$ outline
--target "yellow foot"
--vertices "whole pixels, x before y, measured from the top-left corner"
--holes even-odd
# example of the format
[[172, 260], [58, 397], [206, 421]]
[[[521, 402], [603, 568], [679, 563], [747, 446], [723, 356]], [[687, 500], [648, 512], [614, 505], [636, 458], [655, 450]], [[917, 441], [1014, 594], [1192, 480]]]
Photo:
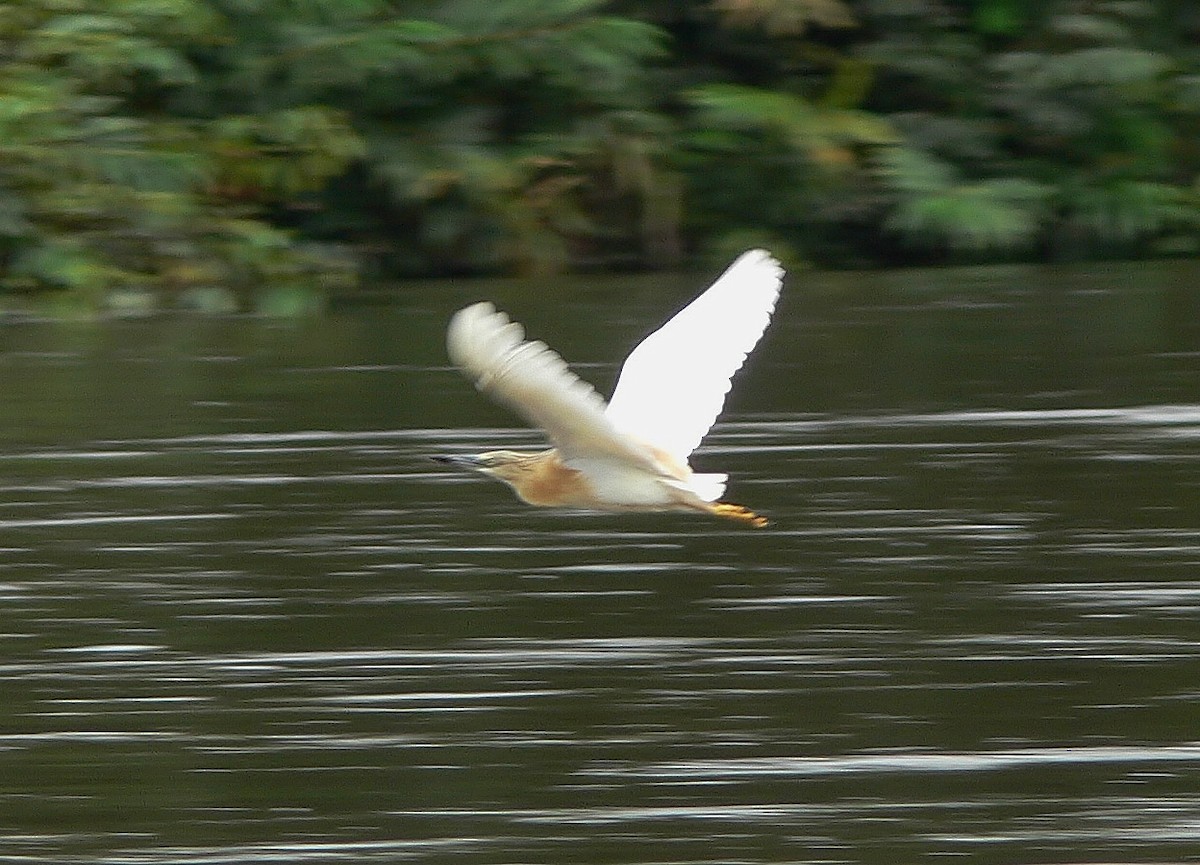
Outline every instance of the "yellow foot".
[[759, 528], [767, 526], [770, 522], [765, 518], [755, 513], [742, 505], [720, 502], [711, 504], [710, 512], [718, 516], [745, 522]]

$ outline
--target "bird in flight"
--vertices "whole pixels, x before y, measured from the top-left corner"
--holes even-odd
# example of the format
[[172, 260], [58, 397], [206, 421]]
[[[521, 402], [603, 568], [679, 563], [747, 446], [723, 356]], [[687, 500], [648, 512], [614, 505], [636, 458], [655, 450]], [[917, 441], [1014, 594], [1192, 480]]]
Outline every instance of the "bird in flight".
[[776, 303], [784, 273], [778, 261], [763, 249], [742, 253], [709, 288], [633, 349], [624, 363], [608, 404], [542, 341], [525, 341], [523, 328], [485, 301], [457, 311], [448, 326], [448, 355], [479, 390], [545, 432], [553, 448], [532, 452], [497, 450], [477, 454], [433, 457], [440, 462], [469, 469], [508, 483], [519, 498], [531, 505], [615, 511], [698, 511], [763, 527], [768, 521], [742, 505], [719, 501], [726, 489], [726, 474], [693, 472], [687, 461], [720, 414], [734, 376], [765, 331]]

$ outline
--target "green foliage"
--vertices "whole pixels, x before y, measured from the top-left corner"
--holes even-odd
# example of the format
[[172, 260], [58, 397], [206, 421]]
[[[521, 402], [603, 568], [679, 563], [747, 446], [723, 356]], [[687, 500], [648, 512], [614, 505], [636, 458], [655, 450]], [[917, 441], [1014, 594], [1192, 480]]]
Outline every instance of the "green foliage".
[[[166, 111], [174, 95], [197, 85], [204, 75], [187, 50], [220, 35], [222, 21], [207, 4], [143, 0], [103, 3], [80, 0], [26, 0], [8, 4], [0, 14], [7, 63], [0, 71], [0, 287], [9, 292], [71, 291], [93, 306], [137, 307], [133, 293], [151, 291], [179, 296], [195, 288], [215, 286], [248, 294], [282, 280], [317, 282], [344, 271], [342, 264], [296, 247], [284, 232], [263, 222], [264, 206], [315, 188], [343, 170], [356, 151], [356, 137], [337, 114], [316, 106], [266, 114], [252, 119], [195, 117]], [[255, 239], [270, 234], [269, 253]]]
[[1186, 189], [1199, 170], [1196, 150], [1186, 143], [1193, 136], [1198, 107], [1185, 72], [1195, 59], [1168, 38], [1186, 33], [1184, 5], [1126, 0], [1119, 2], [984, 0], [970, 4], [973, 14], [960, 19], [932, 14], [935, 4], [878, 4], [868, 22], [880, 34], [857, 49], [877, 64], [879, 86], [868, 105], [892, 118], [909, 143], [902, 149], [884, 149], [875, 157], [876, 177], [890, 194], [882, 226], [904, 238], [910, 249], [926, 246], [932, 255], [955, 249], [972, 255], [1065, 249], [1059, 238], [1070, 237], [1072, 252], [1134, 252], [1164, 235], [1194, 230], [1197, 200]]
[[877, 161], [878, 171], [884, 185], [895, 193], [896, 201], [885, 226], [914, 242], [975, 253], [1027, 247], [1036, 240], [1046, 216], [1049, 191], [1042, 185], [1019, 178], [999, 178], [970, 182], [963, 181], [954, 167], [926, 153], [902, 147], [881, 150]]
[[839, 0], [714, 0], [713, 4], [723, 17], [727, 26], [761, 28], [771, 35], [800, 35], [811, 26], [831, 28], [853, 27], [854, 19], [847, 5]]
[[1182, 48], [1166, 40], [1185, 33], [1176, 3], [988, 0], [949, 4], [932, 0], [891, 0], [853, 5], [853, 30], [811, 18], [792, 28], [772, 27], [773, 15], [802, 14], [816, 4], [733, 0], [716, 4], [726, 25], [762, 28], [771, 39], [769, 56], [744, 45], [738, 76], [757, 82], [706, 81], [684, 92], [694, 109], [686, 139], [691, 233], [719, 237], [754, 229], [796, 239], [819, 261], [855, 263], [1046, 254], [1128, 253], [1160, 247], [1158, 240], [1195, 231], [1196, 198], [1189, 189], [1200, 168], [1193, 146], [1200, 90]]
[[1195, 249], [1200, 217], [1200, 53], [1194, 48], [1200, 13], [1186, 0], [737, 0], [679, 4], [642, 0], [91, 0], [11, 0], [0, 12], [0, 292], [54, 291], [74, 304], [136, 313], [168, 303], [214, 312], [237, 308], [300, 314], [365, 267], [384, 274], [541, 273], [577, 267], [665, 266], [757, 240], [821, 263], [860, 265], [955, 258], [1133, 254]]
[[688, 95], [699, 110], [697, 121], [707, 126], [757, 129], [777, 136], [787, 147], [802, 152], [815, 163], [841, 164], [850, 158], [847, 150], [857, 145], [890, 143], [897, 137], [887, 123], [865, 112], [824, 106], [789, 93], [729, 84], [713, 84], [694, 90]]
[[1153, 51], [1131, 47], [1109, 45], [1071, 50], [1056, 54], [1039, 54], [1029, 58], [1028, 68], [1018, 71], [1033, 88], [1103, 87], [1116, 89], [1136, 85], [1150, 85], [1170, 67], [1170, 60], [1165, 56]]
[[[662, 127], [661, 119], [644, 110], [644, 64], [663, 55], [662, 33], [649, 23], [603, 14], [600, 0], [495, 0], [486, 4], [313, 0], [301, 6], [285, 2], [225, 5], [234, 27], [257, 41], [251, 52], [241, 42], [215, 47], [210, 62], [226, 72], [210, 83], [208, 105], [224, 102], [229, 89], [248, 91], [268, 105], [305, 101], [356, 105], [351, 120], [365, 146], [354, 172], [344, 175], [322, 196], [323, 207], [296, 216], [298, 225], [311, 235], [353, 235], [387, 268], [406, 272], [515, 270], [533, 272], [562, 269], [582, 255], [596, 255], [609, 246], [635, 249], [657, 234], [671, 235], [671, 173], [646, 155], [661, 149], [649, 129]], [[606, 230], [604, 217], [618, 212], [622, 232]]]
[[1102, 186], [1094, 185], [1065, 190], [1064, 195], [1070, 226], [1085, 235], [1103, 241], [1130, 244], [1145, 236], [1160, 235], [1174, 228], [1195, 228], [1199, 220], [1195, 204], [1187, 190], [1163, 183], [1118, 179]]

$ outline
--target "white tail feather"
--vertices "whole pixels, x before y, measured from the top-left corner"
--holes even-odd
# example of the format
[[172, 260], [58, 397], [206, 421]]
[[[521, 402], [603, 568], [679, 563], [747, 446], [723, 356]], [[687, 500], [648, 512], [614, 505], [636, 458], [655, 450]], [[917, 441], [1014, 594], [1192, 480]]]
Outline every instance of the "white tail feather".
[[686, 483], [686, 487], [697, 495], [702, 500], [708, 502], [715, 502], [724, 494], [728, 477], [726, 474], [712, 473], [710, 474], [693, 474]]

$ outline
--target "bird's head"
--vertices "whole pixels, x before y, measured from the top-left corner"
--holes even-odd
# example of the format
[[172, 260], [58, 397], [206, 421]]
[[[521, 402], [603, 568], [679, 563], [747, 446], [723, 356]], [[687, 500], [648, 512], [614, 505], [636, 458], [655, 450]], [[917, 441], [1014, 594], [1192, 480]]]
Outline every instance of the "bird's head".
[[487, 475], [515, 486], [534, 469], [534, 459], [541, 454], [500, 450], [471, 455], [435, 456], [431, 458], [436, 462]]

